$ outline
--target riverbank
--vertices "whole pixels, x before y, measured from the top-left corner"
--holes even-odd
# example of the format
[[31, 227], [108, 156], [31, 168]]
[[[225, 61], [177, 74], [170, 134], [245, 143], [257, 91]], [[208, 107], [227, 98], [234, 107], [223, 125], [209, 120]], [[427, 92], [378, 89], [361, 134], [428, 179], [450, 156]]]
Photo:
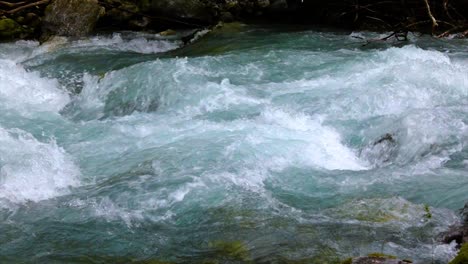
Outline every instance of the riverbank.
[[450, 35], [464, 37], [468, 35], [468, 4], [464, 0], [442, 1], [406, 0], [345, 2], [341, 1], [273, 0], [154, 0], [42, 0], [38, 1], [0, 1], [0, 40], [25, 39], [37, 39], [44, 40], [53, 35], [81, 37], [96, 31], [119, 31], [123, 30], [150, 31], [163, 31], [168, 29], [197, 28], [210, 27], [219, 23], [236, 21], [261, 23], [322, 25], [351, 30], [367, 30], [391, 32], [403, 39], [409, 31], [421, 32], [443, 37]]

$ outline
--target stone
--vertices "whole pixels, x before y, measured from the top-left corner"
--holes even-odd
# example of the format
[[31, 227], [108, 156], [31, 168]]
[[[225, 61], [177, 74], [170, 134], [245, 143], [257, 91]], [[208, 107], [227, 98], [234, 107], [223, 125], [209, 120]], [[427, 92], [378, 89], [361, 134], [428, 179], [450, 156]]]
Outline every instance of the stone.
[[219, 16], [220, 21], [230, 23], [228, 22], [233, 22], [235, 20], [233, 15], [229, 12], [225, 11], [227, 12], [221, 12], [220, 14], [220, 18]]
[[4, 19], [0, 19], [0, 39], [11, 39], [20, 36], [24, 31], [23, 27], [12, 19], [8, 18], [2, 18]]
[[462, 219], [462, 221], [461, 225], [456, 225], [452, 226], [446, 231], [438, 235], [438, 241], [445, 243], [450, 243], [454, 241], [460, 246], [465, 243], [468, 243], [468, 203], [466, 204], [465, 204], [464, 208], [460, 210]]
[[169, 36], [176, 35], [177, 33], [177, 32], [171, 29], [167, 29], [167, 30], [160, 32], [159, 35], [164, 36]]
[[202, 23], [211, 23], [214, 19], [214, 15], [213, 11], [208, 4], [198, 0], [148, 0], [144, 1], [139, 1], [140, 9], [143, 13], [154, 14], [164, 17], [169, 18], [174, 18], [198, 21]]
[[468, 202], [467, 202], [464, 207], [465, 208], [461, 209], [461, 213], [464, 223], [464, 225], [468, 226]]
[[270, 5], [270, 1], [268, 0], [258, 0], [257, 3], [259, 7], [264, 8], [268, 7]]
[[151, 23], [151, 19], [147, 17], [142, 17], [141, 19], [137, 20], [138, 19], [130, 20], [129, 23], [128, 23], [131, 28], [142, 29], [146, 28]]
[[439, 235], [439, 241], [444, 243], [449, 244], [453, 241], [454, 241], [458, 244], [460, 244], [462, 243], [464, 239], [464, 235], [465, 231], [463, 227], [461, 226], [453, 226], [449, 228], [449, 230], [444, 232]]
[[43, 30], [45, 34], [50, 35], [77, 37], [85, 36], [92, 32], [98, 20], [104, 13], [105, 9], [99, 5], [98, 0], [56, 0], [47, 6], [43, 22]]
[[288, 2], [285, 0], [272, 0], [270, 4], [267, 9], [268, 9], [269, 12], [274, 13], [278, 13], [285, 12], [289, 7]]

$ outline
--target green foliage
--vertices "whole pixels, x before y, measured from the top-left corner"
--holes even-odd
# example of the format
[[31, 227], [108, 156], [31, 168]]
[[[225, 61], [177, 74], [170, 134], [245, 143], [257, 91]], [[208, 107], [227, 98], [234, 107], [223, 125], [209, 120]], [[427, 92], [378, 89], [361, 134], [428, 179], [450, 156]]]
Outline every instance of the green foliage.
[[468, 264], [468, 243], [465, 243], [461, 248], [458, 254], [449, 264]]

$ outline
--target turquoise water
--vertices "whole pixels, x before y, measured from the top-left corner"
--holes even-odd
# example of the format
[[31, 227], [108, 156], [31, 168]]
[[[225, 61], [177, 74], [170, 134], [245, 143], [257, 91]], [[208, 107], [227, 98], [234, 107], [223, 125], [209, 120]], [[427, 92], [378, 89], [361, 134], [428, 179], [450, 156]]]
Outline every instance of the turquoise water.
[[211, 32], [185, 48], [176, 37], [165, 39], [157, 35], [125, 32], [79, 40], [56, 39], [40, 46], [37, 42], [0, 43], [0, 262], [15, 263], [293, 263], [336, 263], [348, 257], [380, 252], [413, 260], [417, 263], [446, 263], [456, 252], [455, 245], [442, 245], [435, 241], [436, 234], [460, 220], [456, 211], [468, 200], [468, 42], [464, 40], [437, 40], [412, 35], [409, 42], [365, 43], [361, 38], [378, 38], [376, 33], [326, 33], [318, 31], [237, 26], [228, 30]]

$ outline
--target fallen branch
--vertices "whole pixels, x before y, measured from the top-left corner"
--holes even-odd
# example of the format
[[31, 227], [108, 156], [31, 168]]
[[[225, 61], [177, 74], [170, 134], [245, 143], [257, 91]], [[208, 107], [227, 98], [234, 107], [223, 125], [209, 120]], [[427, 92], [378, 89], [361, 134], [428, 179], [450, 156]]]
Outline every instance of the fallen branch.
[[2, 1], [0, 1], [0, 5], [1, 5], [12, 8], [15, 7], [20, 6], [26, 3], [27, 2], [21, 2], [13, 3]]
[[6, 12], [6, 13], [11, 14], [13, 14], [25, 9], [36, 6], [49, 3], [50, 0], [42, 0], [40, 1], [24, 5], [19, 7]]
[[432, 31], [434, 32], [435, 29], [438, 25], [437, 21], [433, 15], [431, 9], [430, 5], [428, 1], [429, 0], [424, 0], [427, 9], [428, 15], [430, 18], [432, 22]]

